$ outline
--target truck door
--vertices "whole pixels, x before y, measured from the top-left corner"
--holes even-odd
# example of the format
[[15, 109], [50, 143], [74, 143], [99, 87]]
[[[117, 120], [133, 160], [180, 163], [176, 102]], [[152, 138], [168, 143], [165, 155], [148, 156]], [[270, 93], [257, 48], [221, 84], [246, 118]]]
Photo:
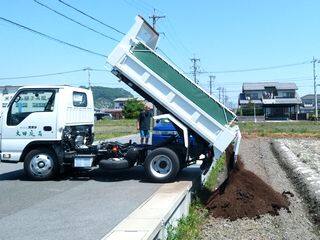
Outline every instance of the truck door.
[[17, 93], [12, 101], [11, 101], [6, 114], [3, 114], [2, 127], [1, 149], [2, 151], [1, 160], [14, 161], [18, 161], [23, 150], [31, 141], [55, 140], [57, 135], [56, 122], [56, 118], [57, 106], [55, 106], [55, 98], [58, 90], [54, 89], [22, 89]]

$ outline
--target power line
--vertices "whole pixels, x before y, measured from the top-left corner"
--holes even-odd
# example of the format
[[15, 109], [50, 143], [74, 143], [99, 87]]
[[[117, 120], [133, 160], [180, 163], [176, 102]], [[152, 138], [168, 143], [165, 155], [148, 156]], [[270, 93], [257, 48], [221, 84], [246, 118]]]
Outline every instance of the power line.
[[76, 11], [93, 20], [113, 30], [123, 35], [125, 35], [125, 33], [119, 30], [114, 27], [113, 27], [110, 25], [109, 25], [94, 17], [93, 17], [87, 13], [81, 10], [80, 10], [77, 8], [61, 0], [57, 0], [66, 6]]
[[[141, 0], [139, 0], [138, 3], [142, 7], [143, 7], [149, 11], [155, 10], [161, 14], [166, 16], [167, 21], [163, 22], [169, 27], [166, 29], [171, 30], [169, 29], [170, 27], [172, 31], [173, 32], [169, 31], [170, 36], [172, 32], [172, 38], [176, 38], [177, 42], [179, 42], [183, 50], [185, 50], [188, 56], [193, 53], [185, 46], [185, 45], [178, 36], [178, 34], [172, 22], [169, 17], [169, 16], [166, 15], [165, 12], [158, 8], [153, 6], [149, 3], [145, 1]], [[142, 6], [143, 5], [145, 6]]]
[[174, 62], [163, 50], [158, 47], [155, 49], [157, 50], [163, 54], [167, 59], [168, 60], [172, 63], [171, 64], [175, 65], [175, 67], [179, 69], [182, 73], [184, 73], [183, 69], [174, 63]]
[[48, 6], [36, 0], [33, 1], [43, 7], [44, 7], [53, 12], [69, 20], [85, 28], [102, 36], [109, 39], [114, 41], [116, 42], [120, 42], [120, 41], [112, 37], [107, 35], [92, 28], [67, 16]]
[[155, 9], [157, 9], [155, 10], [162, 12], [157, 8], [156, 8], [150, 4], [144, 1], [140, 0], [139, 1], [140, 4], [141, 2], [144, 6], [146, 10], [147, 9], [149, 8], [148, 12], [149, 11]]
[[[146, 11], [156, 11], [165, 16], [168, 21], [164, 21], [164, 25], [166, 25], [166, 29], [165, 34], [162, 30], [164, 36], [170, 45], [172, 45], [175, 52], [176, 54], [178, 49], [182, 50], [186, 57], [188, 58], [192, 53], [185, 45], [178, 36], [178, 34], [169, 18], [165, 13], [165, 12], [158, 8], [151, 5], [150, 3], [140, 0], [139, 1], [133, 0], [131, 0], [137, 4], [133, 5], [130, 1], [124, 0], [127, 4], [133, 7], [139, 11], [141, 10], [135, 5], [139, 5], [142, 11], [143, 11], [147, 16]], [[156, 27], [161, 31], [162, 27]], [[176, 39], [178, 41], [173, 41], [169, 40], [172, 38], [172, 40]], [[166, 33], [170, 34], [170, 38], [168, 37]], [[181, 53], [183, 53], [182, 52], [178, 51]]]
[[148, 11], [147, 13], [144, 9], [141, 8], [140, 10], [134, 3], [131, 3], [134, 1], [132, 0], [132, 2], [127, 0], [124, 0], [125, 3], [129, 6], [135, 9], [136, 11], [137, 9], [138, 14], [141, 15], [145, 14], [146, 17], [148, 15]]
[[310, 77], [306, 78], [307, 77], [303, 78], [288, 78], [274, 79], [264, 80], [248, 81], [241, 82], [237, 81], [229, 81], [223, 80], [223, 83], [220, 84], [227, 85], [234, 85], [234, 86], [245, 83], [249, 83], [266, 82], [282, 82], [278, 80], [290, 80], [294, 82], [301, 82], [305, 83], [308, 80], [312, 80], [314, 79]]
[[19, 76], [9, 77], [1, 77], [0, 80], [13, 80], [20, 79], [33, 78], [44, 77], [60, 75], [68, 74], [72, 73], [81, 72], [85, 71], [87, 69], [77, 69], [79, 70], [74, 70], [61, 72], [49, 73], [34, 75]]
[[10, 77], [0, 77], [0, 80], [16, 80], [21, 79], [34, 78], [45, 77], [61, 75], [69, 74], [78, 72], [82, 72], [90, 70], [91, 71], [103, 71], [108, 72], [108, 70], [100, 69], [91, 68], [87, 67], [87, 68], [78, 69], [74, 70], [59, 72], [52, 73], [48, 73], [33, 75], [18, 76]]
[[7, 19], [2, 17], [0, 17], [0, 20], [11, 24], [23, 29], [39, 35], [46, 38], [68, 46], [88, 53], [106, 58], [107, 56], [103, 54], [90, 50], [84, 48], [70, 43], [64, 41], [48, 35], [35, 30], [20, 24]]
[[210, 71], [202, 71], [201, 73], [213, 74], [226, 73], [235, 73], [244, 72], [257, 71], [273, 69], [276, 69], [290, 67], [300, 65], [308, 64], [311, 62], [309, 61], [306, 61], [302, 62], [289, 64], [279, 65], [266, 67], [254, 68], [245, 69], [229, 70]]
[[186, 52], [189, 56], [191, 53], [191, 52], [182, 41], [179, 36], [179, 35], [176, 30], [174, 26], [169, 17], [167, 17], [169, 25], [168, 23], [168, 25], [172, 30], [173, 31], [173, 35], [171, 36], [175, 36], [175, 37], [182, 47]]

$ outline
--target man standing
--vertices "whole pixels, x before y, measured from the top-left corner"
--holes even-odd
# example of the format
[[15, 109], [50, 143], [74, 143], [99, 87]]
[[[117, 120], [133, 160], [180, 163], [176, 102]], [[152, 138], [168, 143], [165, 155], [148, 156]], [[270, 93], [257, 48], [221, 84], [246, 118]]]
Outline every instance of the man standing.
[[143, 110], [140, 113], [137, 120], [137, 130], [140, 130], [140, 135], [141, 141], [140, 139], [141, 144], [143, 144], [145, 139], [145, 144], [148, 144], [149, 139], [150, 135], [150, 127], [152, 114], [151, 114], [149, 106], [145, 105]]

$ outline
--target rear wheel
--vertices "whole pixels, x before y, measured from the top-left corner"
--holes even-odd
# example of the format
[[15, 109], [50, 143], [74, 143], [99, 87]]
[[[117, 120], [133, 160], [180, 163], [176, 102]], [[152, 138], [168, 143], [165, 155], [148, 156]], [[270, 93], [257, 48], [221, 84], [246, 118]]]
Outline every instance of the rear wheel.
[[178, 173], [180, 168], [180, 164], [179, 159], [176, 153], [172, 150], [168, 148], [158, 148], [154, 150], [147, 156], [147, 157], [144, 164], [145, 169], [148, 176], [152, 181], [159, 182], [168, 182], [174, 180]]
[[56, 155], [52, 150], [44, 148], [38, 148], [40, 149], [35, 149], [30, 151], [26, 156], [24, 162], [24, 170], [27, 176], [32, 179], [35, 180], [47, 180], [52, 178], [56, 176], [58, 172], [59, 166], [58, 161]]

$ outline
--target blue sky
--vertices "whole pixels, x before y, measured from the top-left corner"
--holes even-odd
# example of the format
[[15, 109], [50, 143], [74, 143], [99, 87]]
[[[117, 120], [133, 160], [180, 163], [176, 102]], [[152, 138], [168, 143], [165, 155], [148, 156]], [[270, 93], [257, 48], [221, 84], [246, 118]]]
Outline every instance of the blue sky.
[[[190, 59], [194, 54], [201, 59], [200, 66], [203, 71], [215, 71], [253, 68], [296, 63], [311, 60], [313, 56], [320, 57], [320, 13], [320, 1], [314, 0], [299, 1], [295, 0], [267, 0], [251, 1], [247, 0], [201, 1], [145, 0], [141, 1], [137, 0], [64, 0], [72, 5], [87, 12], [122, 31], [126, 32], [134, 22], [134, 17], [138, 14], [142, 15], [147, 19], [152, 12], [153, 7], [159, 9], [159, 13], [167, 17], [158, 21], [158, 30], [166, 34], [161, 36], [159, 47], [180, 67], [186, 72], [190, 71], [191, 64]], [[0, 77], [15, 76], [65, 71], [88, 67], [103, 69], [105, 64], [104, 58], [82, 52], [43, 38], [0, 21], [0, 32], [1, 40]], [[4, 17], [66, 41], [107, 55], [116, 44], [57, 15], [38, 5], [31, 0], [1, 0], [0, 16]], [[236, 103], [243, 82], [256, 81], [294, 81], [298, 86], [300, 95], [313, 92], [312, 68], [311, 63], [287, 68], [239, 73], [217, 74], [214, 88], [225, 87], [229, 97]], [[60, 84], [87, 85], [87, 75], [85, 71], [61, 76], [7, 81], [2, 80], [1, 85], [14, 84]], [[100, 25], [64, 6], [56, 0], [38, 0], [83, 23], [117, 39], [121, 39], [121, 35], [105, 27]], [[92, 76], [92, 81], [94, 85], [113, 87], [126, 87], [109, 73], [95, 72]], [[202, 86], [208, 90], [209, 80], [208, 74], [201, 74], [199, 78]]]

